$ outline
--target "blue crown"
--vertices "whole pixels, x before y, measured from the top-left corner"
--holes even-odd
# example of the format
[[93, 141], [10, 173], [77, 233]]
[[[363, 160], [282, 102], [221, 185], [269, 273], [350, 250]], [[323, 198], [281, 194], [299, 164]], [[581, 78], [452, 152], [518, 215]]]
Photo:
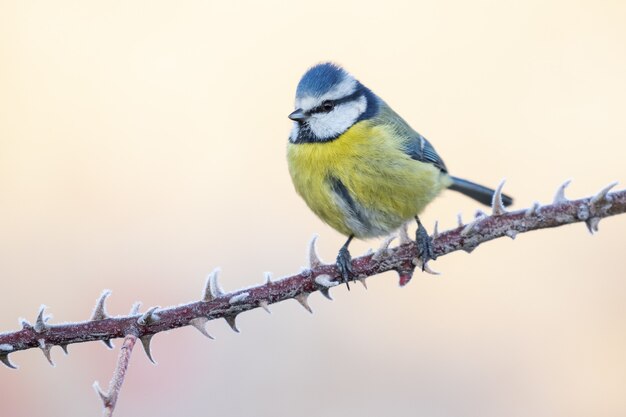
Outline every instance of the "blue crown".
[[306, 95], [313, 96], [319, 96], [329, 91], [350, 75], [341, 67], [333, 63], [328, 62], [316, 65], [310, 68], [302, 77], [297, 87], [296, 94], [297, 97], [302, 97]]

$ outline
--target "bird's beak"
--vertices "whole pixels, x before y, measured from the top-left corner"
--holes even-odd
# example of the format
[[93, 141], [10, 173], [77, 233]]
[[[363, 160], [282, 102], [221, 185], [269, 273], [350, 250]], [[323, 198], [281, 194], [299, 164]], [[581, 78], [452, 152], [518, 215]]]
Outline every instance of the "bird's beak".
[[288, 118], [294, 121], [300, 122], [305, 120], [309, 117], [304, 113], [302, 109], [297, 109], [290, 114], [289, 113]]

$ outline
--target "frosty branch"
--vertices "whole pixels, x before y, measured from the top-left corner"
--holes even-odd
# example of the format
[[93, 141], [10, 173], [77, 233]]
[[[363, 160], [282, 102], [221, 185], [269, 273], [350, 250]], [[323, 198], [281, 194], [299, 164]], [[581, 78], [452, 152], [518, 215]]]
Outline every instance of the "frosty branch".
[[[192, 326], [211, 339], [204, 326], [210, 320], [222, 318], [237, 332], [236, 318], [240, 313], [260, 307], [269, 312], [269, 305], [293, 298], [311, 312], [307, 299], [311, 293], [319, 291], [330, 299], [329, 289], [339, 284], [339, 275], [334, 264], [323, 264], [317, 255], [313, 238], [310, 248], [310, 264], [308, 268], [297, 274], [273, 282], [268, 275], [263, 284], [227, 293], [223, 291], [218, 282], [218, 270], [213, 271], [208, 278], [200, 300], [169, 308], [152, 307], [142, 314], [135, 310], [126, 316], [111, 317], [106, 311], [105, 301], [110, 292], [103, 292], [89, 320], [80, 322], [61, 324], [49, 324], [45, 311], [45, 305], [41, 307], [34, 324], [22, 320], [20, 330], [0, 334], [0, 359], [7, 367], [15, 368], [9, 359], [9, 353], [32, 348], [39, 348], [52, 365], [51, 348], [58, 345], [67, 353], [68, 344], [96, 341], [101, 341], [110, 346], [110, 340], [130, 336], [140, 340], [151, 361], [150, 341], [154, 334], [185, 326]], [[585, 222], [590, 232], [597, 231], [600, 218], [626, 213], [626, 190], [610, 193], [613, 183], [592, 197], [576, 200], [567, 200], [564, 195], [566, 182], [558, 190], [552, 204], [542, 206], [536, 203], [528, 209], [508, 212], [503, 207], [500, 196], [502, 185], [497, 190], [490, 215], [479, 211], [472, 222], [463, 225], [460, 220], [457, 228], [442, 233], [434, 232], [433, 237], [435, 256], [442, 256], [458, 250], [470, 252], [482, 243], [504, 236], [514, 238], [517, 234], [539, 229], [555, 227], [578, 222]], [[399, 274], [401, 286], [409, 282], [416, 267], [423, 267], [416, 257], [416, 247], [403, 230], [400, 234], [400, 245], [396, 247], [389, 246], [393, 238], [386, 239], [379, 249], [353, 260], [353, 266], [356, 278], [365, 285], [366, 278], [388, 271], [394, 270]], [[432, 273], [427, 265], [424, 269]]]

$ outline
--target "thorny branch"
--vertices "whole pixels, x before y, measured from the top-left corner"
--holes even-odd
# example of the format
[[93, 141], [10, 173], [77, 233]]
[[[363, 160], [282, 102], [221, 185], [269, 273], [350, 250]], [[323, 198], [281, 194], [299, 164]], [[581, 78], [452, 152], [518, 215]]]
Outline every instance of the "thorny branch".
[[[68, 344], [96, 341], [102, 341], [110, 347], [110, 340], [132, 335], [140, 340], [151, 362], [150, 341], [154, 334], [185, 326], [193, 326], [210, 339], [204, 325], [210, 320], [222, 318], [237, 332], [236, 318], [240, 313], [260, 307], [269, 312], [269, 305], [293, 298], [311, 312], [307, 299], [310, 294], [317, 290], [330, 299], [329, 289], [339, 284], [340, 278], [335, 265], [322, 263], [316, 253], [314, 237], [310, 247], [310, 267], [297, 274], [275, 281], [268, 276], [263, 284], [227, 293], [218, 284], [218, 270], [214, 270], [208, 277], [201, 300], [167, 308], [152, 307], [145, 312], [113, 317], [108, 315], [105, 308], [105, 301], [110, 292], [103, 292], [90, 319], [86, 321], [54, 325], [48, 323], [48, 318], [45, 314], [45, 306], [41, 306], [34, 325], [22, 319], [22, 329], [0, 334], [0, 361], [9, 367], [16, 368], [9, 360], [9, 353], [32, 348], [40, 348], [48, 361], [52, 364], [50, 351], [53, 346], [60, 346], [66, 353]], [[437, 257], [459, 250], [470, 252], [482, 243], [504, 236], [515, 238], [516, 234], [544, 228], [549, 228], [577, 222], [585, 222], [590, 232], [597, 231], [600, 218], [626, 213], [626, 190], [608, 193], [615, 184], [610, 185], [592, 197], [576, 200], [567, 200], [564, 196], [565, 183], [558, 190], [552, 204], [542, 206], [536, 203], [528, 209], [507, 212], [500, 201], [502, 183], [495, 194], [491, 216], [479, 211], [473, 221], [443, 233], [433, 232], [434, 253]], [[365, 278], [391, 270], [398, 272], [401, 285], [408, 284], [416, 267], [423, 267], [416, 257], [416, 247], [403, 230], [400, 234], [400, 246], [389, 248], [392, 238], [385, 240], [379, 249], [353, 260], [353, 268], [357, 279], [365, 285]], [[426, 264], [424, 271], [433, 273]]]
[[[102, 392], [97, 382], [93, 385], [103, 402], [105, 416], [112, 416], [135, 343], [139, 338], [149, 359], [154, 362], [149, 348], [153, 334], [189, 325], [194, 327], [208, 338], [212, 338], [205, 329], [205, 324], [210, 320], [222, 318], [237, 332], [236, 318], [239, 313], [259, 307], [269, 312], [269, 305], [289, 299], [296, 299], [307, 311], [312, 312], [307, 300], [309, 295], [317, 290], [331, 300], [329, 290], [340, 283], [340, 276], [335, 265], [323, 264], [315, 252], [316, 236], [309, 246], [309, 267], [298, 274], [273, 282], [267, 273], [264, 284], [227, 293], [219, 285], [217, 268], [208, 276], [201, 300], [170, 308], [153, 307], [141, 314], [137, 302], [128, 316], [110, 317], [106, 311], [104, 303], [111, 292], [105, 290], [98, 300], [90, 319], [86, 321], [56, 325], [48, 324], [48, 318], [45, 314], [45, 306], [41, 306], [34, 325], [21, 319], [22, 330], [0, 334], [0, 362], [11, 368], [16, 368], [9, 360], [9, 353], [39, 347], [50, 364], [54, 365], [51, 356], [51, 347], [59, 345], [67, 355], [67, 345], [98, 340], [112, 348], [111, 339], [124, 337], [116, 368], [107, 393]], [[480, 244], [504, 236], [514, 239], [519, 233], [584, 221], [591, 233], [597, 232], [600, 219], [626, 212], [626, 190], [608, 193], [617, 183], [610, 184], [592, 197], [572, 201], [565, 199], [565, 189], [569, 184], [568, 180], [558, 188], [552, 204], [543, 206], [536, 203], [528, 209], [508, 213], [502, 204], [501, 193], [504, 182], [500, 184], [493, 199], [491, 216], [479, 210], [473, 221], [465, 225], [459, 215], [457, 228], [438, 234], [436, 225], [432, 236], [435, 258], [459, 250], [471, 252]], [[389, 248], [396, 236], [388, 237], [376, 252], [370, 252], [353, 260], [353, 270], [356, 278], [366, 287], [366, 278], [391, 270], [398, 272], [400, 285], [404, 286], [410, 281], [416, 267], [430, 273], [436, 273], [418, 259], [416, 246], [408, 236], [405, 227], [399, 231], [400, 246]]]

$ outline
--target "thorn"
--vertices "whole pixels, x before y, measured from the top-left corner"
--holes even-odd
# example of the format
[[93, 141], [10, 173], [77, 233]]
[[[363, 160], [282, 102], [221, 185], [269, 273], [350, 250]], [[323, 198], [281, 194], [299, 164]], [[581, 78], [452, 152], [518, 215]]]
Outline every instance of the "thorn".
[[130, 315], [135, 315], [139, 314], [139, 310], [141, 306], [141, 302], [135, 302], [132, 306], [131, 308]]
[[160, 308], [160, 306], [156, 306], [151, 308], [144, 313], [142, 315], [137, 321], [137, 324], [144, 326], [149, 325], [159, 320], [159, 316], [155, 313], [156, 310]]
[[148, 358], [153, 364], [156, 364], [152, 356], [151, 349], [151, 345], [150, 345], [152, 338], [155, 335], [151, 334], [148, 334], [141, 337], [140, 338], [141, 343]]
[[93, 387], [96, 392], [102, 401], [105, 408], [109, 406], [110, 402], [110, 397], [102, 391], [97, 381], [95, 381], [93, 385]]
[[510, 229], [506, 231], [505, 234], [513, 240], [515, 239], [518, 233], [519, 232], [513, 229]]
[[320, 275], [315, 278], [316, 285], [328, 288], [333, 287], [339, 285], [339, 282], [335, 281], [331, 279], [330, 275], [324, 274]]
[[320, 292], [328, 299], [332, 301], [333, 300], [330, 294], [329, 289], [335, 286], [339, 285], [339, 282], [333, 281], [329, 275], [323, 274], [316, 277], [315, 280]]
[[52, 360], [51, 355], [51, 351], [52, 345], [50, 345], [46, 344], [44, 339], [39, 339], [38, 342], [39, 343], [39, 347], [50, 364], [54, 367], [55, 367], [55, 365]]
[[195, 328], [202, 334], [208, 338], [210, 339], [214, 339], [207, 331], [205, 327], [205, 324], [209, 321], [208, 318], [204, 317], [198, 317], [190, 320], [190, 325], [191, 325]]
[[413, 274], [413, 270], [406, 271], [402, 271], [398, 270], [399, 278], [399, 283], [400, 287], [404, 287], [406, 285], [411, 281]]
[[412, 262], [416, 267], [424, 272], [428, 273], [432, 275], [440, 275], [440, 273], [431, 269], [428, 263], [422, 266], [422, 261], [418, 258], [414, 258]]
[[300, 303], [308, 312], [312, 314], [313, 312], [308, 302], [309, 293], [300, 293], [293, 298]]
[[376, 261], [380, 261], [380, 259], [388, 254], [388, 249], [391, 243], [397, 236], [395, 235], [391, 235], [386, 238], [385, 239], [381, 245], [376, 251], [372, 257], [372, 260]]
[[237, 294], [231, 297], [228, 302], [232, 305], [243, 301], [249, 297], [249, 292], [242, 292], [244, 293]]
[[16, 368], [18, 367], [11, 363], [9, 358], [8, 353], [4, 353], [0, 354], [0, 362], [1, 362], [6, 366], [12, 369], [18, 369]]
[[400, 244], [401, 245], [403, 245], [407, 243], [412, 242], [411, 238], [408, 236], [408, 232], [407, 230], [408, 226], [407, 222], [400, 227], [398, 233]]
[[203, 294], [203, 301], [209, 302], [224, 295], [224, 291], [220, 286], [218, 281], [218, 277], [220, 270], [219, 268], [215, 268], [208, 276]]
[[434, 228], [433, 226], [433, 231], [431, 237], [432, 240], [434, 240], [438, 238], [439, 236], [438, 225], [438, 221], [435, 221]]
[[467, 224], [463, 229], [460, 234], [461, 236], [465, 236], [469, 234], [474, 228], [476, 225], [476, 224], [482, 219], [478, 218], [473, 221]]
[[96, 305], [92, 313], [90, 320], [95, 321], [101, 320], [109, 318], [109, 316], [106, 311], [105, 304], [106, 300], [111, 293], [111, 290], [104, 290], [101, 294], [97, 301]]
[[266, 285], [271, 284], [272, 280], [271, 282], [272, 275], [271, 272], [265, 272], [264, 277], [265, 275], [265, 283]]
[[240, 331], [237, 326], [236, 321], [236, 319], [237, 315], [230, 315], [228, 316], [224, 316], [224, 318], [225, 320], [234, 332], [239, 333]]
[[507, 212], [503, 204], [502, 199], [502, 189], [505, 183], [505, 180], [502, 180], [496, 189], [493, 195], [492, 202], [492, 215], [497, 216], [505, 214]]
[[526, 210], [524, 215], [525, 217], [529, 217], [535, 215], [540, 207], [540, 205], [538, 202], [534, 202], [532, 206]]
[[369, 249], [365, 252], [364, 256], [369, 256], [374, 254], [374, 252], [372, 248], [367, 248]]
[[613, 182], [604, 188], [593, 197], [592, 197], [590, 201], [590, 205], [592, 208], [592, 212], [594, 209], [596, 210], [600, 208], [599, 205], [604, 202], [607, 201], [607, 195], [610, 190], [618, 184], [617, 182]]
[[363, 285], [366, 290], [368, 289], [366, 281], [366, 278], [365, 277], [361, 277], [356, 279]]
[[68, 344], [62, 344], [58, 345], [60, 346], [65, 354], [66, 355], [68, 355], [69, 354], [68, 349]]
[[475, 219], [486, 217], [488, 216], [485, 212], [479, 209], [477, 209], [475, 213]]
[[599, 227], [600, 218], [598, 217], [589, 217], [585, 222], [586, 225], [591, 235], [592, 234], [593, 236], [594, 232], [599, 232]]
[[318, 238], [317, 234], [312, 237], [312, 238], [309, 245], [309, 268], [311, 269], [315, 269], [323, 265], [323, 263], [319, 257], [317, 253], [316, 246], [316, 242]]
[[269, 308], [269, 304], [268, 301], [264, 300], [260, 300], [262, 301], [259, 301], [259, 306], [265, 310], [268, 314], [271, 314], [271, 312]]
[[569, 201], [565, 196], [565, 190], [569, 185], [571, 182], [570, 178], [564, 182], [564, 183], [560, 185], [554, 197], [553, 204], [560, 204]]
[[330, 293], [330, 289], [325, 287], [323, 287], [319, 289], [320, 293], [322, 293], [322, 295], [328, 299], [328, 300], [333, 301], [333, 299]]
[[112, 339], [104, 339], [106, 340], [102, 340], [102, 341], [105, 345], [107, 348], [112, 349], [114, 348], [114, 346], [111, 340]]
[[24, 318], [19, 318], [18, 321], [22, 327], [23, 331], [24, 330], [32, 329], [32, 325]]
[[35, 324], [33, 328], [36, 333], [41, 333], [47, 330], [50, 327], [45, 323], [48, 321], [49, 317], [44, 317], [44, 312], [46, 308], [46, 306], [45, 305], [41, 305], [39, 311]]
[[459, 213], [457, 215], [457, 224], [459, 228], [464, 227], [464, 224], [462, 219], [462, 215], [463, 214]]

